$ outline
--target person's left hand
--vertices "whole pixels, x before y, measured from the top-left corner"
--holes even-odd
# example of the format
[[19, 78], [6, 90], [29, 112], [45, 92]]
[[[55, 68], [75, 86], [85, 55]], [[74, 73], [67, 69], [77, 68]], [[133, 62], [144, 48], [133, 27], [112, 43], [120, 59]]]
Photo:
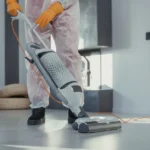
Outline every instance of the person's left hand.
[[46, 26], [59, 14], [64, 11], [63, 7], [62, 6], [59, 2], [55, 2], [57, 3], [52, 4], [49, 9], [48, 9], [41, 14], [38, 18], [35, 23], [38, 25], [39, 25], [40, 28], [44, 28]]
[[53, 11], [49, 10], [50, 11], [46, 11], [41, 14], [36, 21], [36, 24], [38, 24], [40, 28], [43, 28], [49, 24], [55, 17], [55, 13]]

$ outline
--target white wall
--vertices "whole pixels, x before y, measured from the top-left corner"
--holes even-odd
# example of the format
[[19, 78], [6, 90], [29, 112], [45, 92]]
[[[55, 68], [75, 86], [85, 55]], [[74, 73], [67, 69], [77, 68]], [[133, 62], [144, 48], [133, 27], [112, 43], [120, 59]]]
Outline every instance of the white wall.
[[113, 48], [112, 52], [113, 60], [113, 77], [114, 99], [114, 112], [146, 114], [150, 114], [150, 41], [145, 41], [145, 33], [150, 30], [150, 0], [112, 0], [113, 9], [113, 15], [112, 13], [113, 19]]
[[5, 21], [4, 18], [5, 14], [4, 13], [5, 9], [4, 0], [0, 0], [0, 87], [3, 87], [5, 83], [5, 50], [4, 52], [5, 48], [5, 35], [4, 37], [5, 31], [5, 27], [4, 29], [5, 25]]

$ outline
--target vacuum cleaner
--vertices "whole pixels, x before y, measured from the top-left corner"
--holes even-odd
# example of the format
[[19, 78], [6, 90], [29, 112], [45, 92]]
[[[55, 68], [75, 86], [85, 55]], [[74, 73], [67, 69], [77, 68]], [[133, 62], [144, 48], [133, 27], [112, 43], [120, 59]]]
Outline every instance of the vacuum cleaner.
[[22, 13], [18, 10], [18, 14], [16, 17], [12, 17], [12, 20], [21, 20], [25, 22], [31, 29], [36, 36], [37, 36], [40, 41], [41, 45], [34, 43], [28, 43], [26, 46], [26, 50], [30, 56], [31, 58], [32, 59], [26, 58], [29, 62], [36, 66], [43, 77], [49, 86], [51, 90], [58, 99], [65, 107], [70, 109], [78, 119], [72, 124], [72, 128], [77, 131], [81, 133], [87, 133], [104, 131], [111, 130], [116, 130], [121, 129], [121, 122], [116, 118], [112, 116], [97, 116], [89, 117], [87, 113], [83, 110], [81, 102], [82, 102], [83, 95], [83, 91], [81, 87], [63, 63], [59, 57], [56, 53], [56, 52], [48, 48], [37, 32], [36, 29], [38, 27], [31, 23], [29, 19]]

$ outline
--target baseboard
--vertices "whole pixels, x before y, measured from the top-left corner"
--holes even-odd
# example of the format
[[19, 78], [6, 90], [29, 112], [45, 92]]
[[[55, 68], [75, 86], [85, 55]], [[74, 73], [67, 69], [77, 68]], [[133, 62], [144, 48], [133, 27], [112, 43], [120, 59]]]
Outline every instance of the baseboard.
[[113, 112], [116, 113], [130, 114], [137, 114], [146, 115], [150, 115], [150, 108], [113, 108]]

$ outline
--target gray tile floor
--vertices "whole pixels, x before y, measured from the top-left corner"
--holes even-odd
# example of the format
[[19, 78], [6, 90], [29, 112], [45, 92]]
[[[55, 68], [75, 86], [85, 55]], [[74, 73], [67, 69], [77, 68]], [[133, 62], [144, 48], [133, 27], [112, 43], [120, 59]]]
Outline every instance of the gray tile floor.
[[67, 116], [67, 112], [65, 111], [51, 110], [47, 110], [46, 117], [47, 119], [45, 124], [41, 126], [27, 126], [26, 121], [29, 115], [30, 115], [30, 111], [0, 111], [0, 149], [5, 150], [63, 150], [150, 150], [150, 120], [141, 120], [137, 122], [128, 124], [124, 124], [121, 131], [113, 131], [100, 133], [88, 134], [81, 134], [73, 130], [72, 130], [71, 126], [67, 125], [67, 121], [66, 120]]

